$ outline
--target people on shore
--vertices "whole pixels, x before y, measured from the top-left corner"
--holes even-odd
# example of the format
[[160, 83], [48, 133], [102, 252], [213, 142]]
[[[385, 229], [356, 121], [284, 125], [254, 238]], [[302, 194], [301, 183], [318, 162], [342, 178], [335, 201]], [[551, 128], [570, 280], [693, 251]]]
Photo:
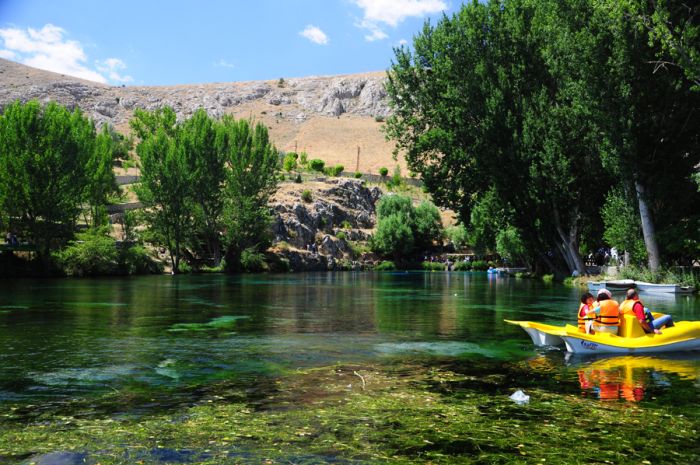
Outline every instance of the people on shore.
[[626, 294], [626, 299], [620, 306], [620, 311], [622, 315], [627, 314], [635, 316], [637, 321], [645, 333], [652, 333], [661, 334], [660, 329], [665, 326], [670, 328], [674, 325], [673, 320], [671, 315], [665, 315], [658, 318], [654, 318], [651, 312], [647, 309], [639, 298], [638, 292], [634, 289], [629, 289]]
[[618, 302], [612, 299], [612, 295], [610, 291], [603, 288], [598, 291], [597, 296], [597, 301], [598, 305], [595, 309], [595, 319], [592, 325], [592, 329], [597, 333], [606, 333], [617, 334], [619, 330], [620, 320], [620, 312]]
[[592, 330], [592, 324], [595, 319], [595, 313], [594, 306], [595, 298], [591, 293], [587, 292], [582, 295], [580, 300], [580, 304], [577, 315], [578, 327], [579, 331], [590, 334]]

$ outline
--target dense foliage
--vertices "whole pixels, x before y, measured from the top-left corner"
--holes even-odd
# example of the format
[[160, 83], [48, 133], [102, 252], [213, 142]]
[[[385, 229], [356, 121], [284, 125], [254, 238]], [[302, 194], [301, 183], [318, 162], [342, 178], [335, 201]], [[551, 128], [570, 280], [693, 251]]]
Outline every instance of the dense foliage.
[[386, 195], [380, 200], [377, 206], [378, 221], [376, 230], [371, 242], [372, 249], [376, 252], [386, 256], [391, 256], [395, 259], [401, 259], [430, 248], [438, 241], [441, 241], [444, 235], [444, 231], [438, 209], [432, 203], [426, 202], [421, 203], [418, 207], [414, 207], [409, 197], [398, 195]]
[[[582, 241], [589, 245], [601, 244], [604, 228], [600, 212], [612, 187], [617, 185], [639, 217], [651, 266], [658, 266], [657, 242], [666, 259], [687, 259], [697, 254], [700, 197], [692, 177], [699, 162], [700, 92], [695, 92], [685, 66], [659, 66], [659, 60], [668, 50], [651, 39], [648, 27], [629, 19], [644, 17], [646, 2], [626, 2], [578, 0], [512, 0], [471, 3], [433, 27], [428, 23], [414, 39], [413, 48], [397, 48], [386, 87], [395, 113], [387, 122], [387, 133], [406, 154], [409, 169], [419, 172], [437, 204], [455, 209], [473, 232], [476, 247], [500, 252], [561, 273], [586, 272], [580, 253]], [[657, 8], [677, 11], [670, 1]], [[693, 32], [681, 32], [687, 45]]]
[[177, 123], [173, 109], [168, 107], [152, 112], [137, 110], [131, 124], [140, 141], [136, 149], [141, 161], [142, 180], [137, 192], [145, 207], [146, 222], [153, 242], [164, 246], [169, 250], [173, 272], [180, 272], [183, 253], [195, 261], [218, 266], [225, 255], [227, 267], [234, 270], [240, 269], [242, 253], [247, 250], [254, 255], [269, 244], [270, 213], [266, 203], [277, 186], [278, 153], [271, 143], [266, 128], [260, 124], [253, 125], [247, 121], [225, 117], [219, 121], [213, 120], [201, 109], [185, 121]]
[[16, 102], [6, 107], [0, 117], [0, 223], [1, 228], [34, 245], [45, 270], [49, 269], [51, 253], [71, 238], [84, 204], [88, 204], [92, 225], [105, 224], [104, 206], [109, 195], [115, 192], [116, 188], [112, 166], [115, 142], [107, 128], [97, 135], [94, 124], [77, 109], [72, 111], [52, 102], [43, 107], [37, 100], [24, 103]]

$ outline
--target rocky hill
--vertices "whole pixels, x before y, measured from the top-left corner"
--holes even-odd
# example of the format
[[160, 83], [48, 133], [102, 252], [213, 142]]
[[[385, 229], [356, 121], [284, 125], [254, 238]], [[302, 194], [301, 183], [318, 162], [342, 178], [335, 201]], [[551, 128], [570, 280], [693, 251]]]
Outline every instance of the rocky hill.
[[385, 140], [381, 121], [390, 113], [384, 88], [385, 72], [378, 72], [339, 76], [292, 78], [280, 80], [169, 86], [144, 86], [114, 87], [28, 67], [0, 58], [0, 107], [18, 99], [23, 101], [37, 99], [43, 102], [55, 101], [72, 108], [78, 106], [99, 124], [109, 123], [122, 132], [129, 132], [128, 122], [136, 108], [151, 110], [167, 105], [173, 107], [180, 118], [185, 118], [201, 107], [214, 117], [226, 114], [258, 120], [267, 125], [278, 148], [285, 151], [306, 151], [311, 158], [322, 158], [329, 164], [343, 164], [347, 170], [375, 173], [381, 166], [392, 167], [397, 164], [404, 168], [403, 162], [392, 160], [393, 144]]

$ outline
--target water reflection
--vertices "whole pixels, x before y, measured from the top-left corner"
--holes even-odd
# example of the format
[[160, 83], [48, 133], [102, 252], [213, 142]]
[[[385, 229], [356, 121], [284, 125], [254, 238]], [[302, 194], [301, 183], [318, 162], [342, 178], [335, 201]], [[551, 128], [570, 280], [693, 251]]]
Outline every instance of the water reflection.
[[581, 390], [581, 395], [585, 397], [592, 397], [605, 401], [614, 401], [621, 400], [629, 402], [639, 402], [643, 400], [648, 400], [657, 392], [667, 391], [680, 380], [696, 384], [700, 378], [700, 362], [695, 354], [670, 354], [665, 356], [637, 356], [633, 355], [615, 356], [593, 359], [569, 357], [566, 362], [570, 367], [575, 369]]

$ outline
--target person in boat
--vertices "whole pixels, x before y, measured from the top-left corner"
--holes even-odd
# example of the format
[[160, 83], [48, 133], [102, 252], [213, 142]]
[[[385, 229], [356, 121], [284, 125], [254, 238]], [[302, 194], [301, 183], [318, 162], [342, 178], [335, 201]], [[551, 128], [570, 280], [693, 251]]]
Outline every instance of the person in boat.
[[634, 289], [629, 289], [626, 294], [626, 299], [620, 306], [621, 314], [625, 314], [634, 315], [641, 326], [645, 333], [652, 333], [661, 334], [660, 329], [665, 326], [670, 328], [674, 325], [671, 315], [665, 315], [655, 319], [639, 298], [638, 292]]
[[592, 324], [595, 319], [594, 303], [595, 299], [591, 293], [587, 292], [582, 295], [580, 300], [580, 304], [577, 315], [578, 328], [580, 332], [591, 333]]
[[603, 288], [598, 291], [597, 296], [597, 301], [598, 305], [595, 309], [595, 320], [592, 325], [592, 329], [597, 333], [606, 333], [617, 334], [619, 329], [620, 319], [619, 303], [612, 299], [612, 295], [609, 290]]

